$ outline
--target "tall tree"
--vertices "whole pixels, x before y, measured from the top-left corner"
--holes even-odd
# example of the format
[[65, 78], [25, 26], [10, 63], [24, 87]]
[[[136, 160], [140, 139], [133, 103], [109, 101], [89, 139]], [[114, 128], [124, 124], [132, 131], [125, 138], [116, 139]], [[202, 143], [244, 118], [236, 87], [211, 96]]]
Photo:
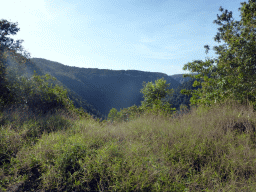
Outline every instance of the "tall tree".
[[31, 110], [37, 114], [45, 114], [49, 112], [55, 112], [59, 109], [63, 109], [67, 111], [72, 111], [78, 114], [84, 116], [88, 116], [80, 109], [75, 109], [73, 103], [67, 95], [67, 90], [60, 86], [56, 85], [53, 87], [52, 82], [49, 86], [49, 80], [56, 80], [56, 79], [47, 74], [44, 76], [40, 76], [36, 75], [35, 71], [31, 79], [29, 80], [25, 77], [18, 74], [17, 73], [15, 68], [7, 69], [7, 55], [16, 61], [19, 66], [25, 66], [25, 62], [29, 60], [30, 54], [24, 51], [21, 45], [22, 40], [15, 41], [6, 35], [15, 34], [20, 30], [17, 28], [17, 24], [13, 24], [5, 20], [1, 20], [0, 23], [0, 94], [0, 109], [19, 106], [27, 107]]
[[[241, 3], [242, 7], [240, 9], [242, 18], [240, 22], [236, 21], [232, 18], [232, 12], [224, 11], [221, 6], [219, 10], [223, 12], [221, 16], [217, 15], [217, 20], [213, 20], [215, 24], [222, 26], [218, 29], [220, 33], [215, 36], [214, 40], [218, 42], [222, 39], [226, 44], [218, 46], [214, 46], [214, 49], [219, 56], [217, 59], [211, 59], [207, 58], [205, 62], [197, 60], [184, 65], [183, 70], [189, 70], [193, 72], [198, 72], [199, 74], [194, 76], [200, 81], [195, 81], [193, 85], [194, 87], [200, 85], [203, 87], [201, 89], [190, 91], [182, 90], [183, 95], [184, 94], [192, 95], [191, 102], [192, 105], [204, 104], [211, 105], [215, 102], [220, 102], [230, 98], [245, 103], [248, 101], [256, 107], [255, 97], [256, 95], [255, 83], [256, 77], [255, 75], [256, 69], [256, 0], [249, 0], [248, 4], [245, 2]], [[205, 45], [206, 55], [210, 49], [208, 45]], [[186, 77], [192, 75], [183, 75]]]
[[[0, 23], [0, 94], [1, 92], [0, 99], [0, 106], [6, 105], [7, 104], [13, 101], [14, 97], [11, 92], [10, 89], [7, 79], [7, 68], [6, 64], [7, 52], [12, 55], [11, 56], [11, 57], [20, 63], [24, 63], [30, 56], [26, 51], [23, 51], [23, 46], [22, 48], [21, 44], [23, 40], [18, 40], [15, 42], [12, 38], [6, 37], [9, 35], [15, 35], [19, 30], [19, 28], [17, 28], [17, 24], [15, 23], [8, 22], [7, 20], [1, 20]], [[17, 54], [17, 51], [21, 52], [21, 54]]]

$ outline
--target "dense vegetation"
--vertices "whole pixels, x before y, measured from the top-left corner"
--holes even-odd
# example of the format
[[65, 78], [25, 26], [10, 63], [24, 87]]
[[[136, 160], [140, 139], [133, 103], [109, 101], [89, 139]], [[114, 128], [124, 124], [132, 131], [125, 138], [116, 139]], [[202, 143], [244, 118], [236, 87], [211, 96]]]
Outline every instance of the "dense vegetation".
[[0, 189], [10, 191], [152, 191], [254, 191], [256, 186], [255, 173], [255, 160], [256, 156], [255, 147], [256, 140], [255, 135], [256, 116], [252, 108], [227, 103], [222, 105], [217, 105], [213, 108], [198, 108], [180, 117], [166, 118], [162, 116], [146, 115], [132, 121], [112, 124], [98, 123], [91, 119], [80, 119], [73, 115], [60, 112], [43, 117], [33, 116], [26, 111], [15, 109], [9, 116], [5, 113], [1, 115], [2, 130], [0, 128], [1, 144]]
[[[167, 89], [168, 85], [164, 79], [159, 79], [153, 82], [146, 83], [141, 91], [144, 96], [144, 100], [140, 106], [132, 106], [119, 112], [114, 108], [110, 111], [108, 121], [97, 122], [89, 115], [74, 107], [73, 102], [68, 98], [66, 89], [57, 85], [48, 85], [55, 79], [48, 75], [40, 76], [35, 74], [29, 79], [18, 75], [20, 69], [10, 68], [6, 65], [6, 51], [12, 51], [12, 57], [19, 62], [21, 66], [28, 59], [26, 54], [18, 54], [17, 50], [22, 48], [5, 35], [14, 34], [18, 31], [17, 26], [5, 20], [0, 21], [1, 36], [0, 59], [0, 127], [0, 190], [5, 191], [255, 191], [256, 185], [256, 153], [255, 149], [256, 139], [255, 135], [256, 117], [255, 87], [256, 41], [255, 29], [256, 25], [256, 0], [249, 0], [249, 3], [242, 3], [241, 14], [242, 18], [240, 22], [231, 21], [232, 13], [226, 10], [215, 22], [224, 27], [220, 28], [215, 40], [223, 39], [229, 46], [221, 46], [213, 48], [220, 54], [218, 59], [188, 63], [184, 68], [198, 73], [195, 77], [198, 81], [190, 80], [197, 89], [180, 91], [191, 96], [189, 109], [184, 105], [179, 106], [180, 110], [186, 113], [177, 113], [170, 101], [175, 91], [171, 89]], [[127, 112], [132, 122], [124, 119]], [[226, 25], [222, 25], [221, 21], [227, 21]], [[205, 46], [208, 52], [209, 47]]]
[[[193, 86], [201, 85], [202, 89], [190, 91], [183, 91], [183, 93], [193, 95], [191, 99], [191, 104], [200, 104], [211, 105], [214, 103], [230, 98], [238, 100], [242, 103], [250, 102], [256, 107], [255, 97], [256, 93], [255, 85], [256, 59], [256, 42], [256, 25], [255, 14], [256, 16], [255, 0], [249, 0], [249, 3], [241, 3], [242, 7], [240, 8], [242, 20], [240, 21], [235, 21], [232, 17], [232, 12], [224, 11], [221, 6], [219, 10], [223, 12], [221, 16], [217, 15], [218, 20], [214, 20], [214, 23], [222, 27], [218, 28], [219, 32], [213, 39], [219, 43], [223, 40], [226, 44], [218, 46], [214, 46], [214, 49], [219, 56], [217, 59], [208, 59], [204, 62], [200, 60], [197, 60], [187, 64], [183, 68], [184, 70], [188, 70], [199, 73], [193, 77], [200, 79], [194, 82]], [[207, 54], [209, 50], [209, 46], [205, 44], [206, 52]], [[188, 77], [192, 75], [184, 75]]]

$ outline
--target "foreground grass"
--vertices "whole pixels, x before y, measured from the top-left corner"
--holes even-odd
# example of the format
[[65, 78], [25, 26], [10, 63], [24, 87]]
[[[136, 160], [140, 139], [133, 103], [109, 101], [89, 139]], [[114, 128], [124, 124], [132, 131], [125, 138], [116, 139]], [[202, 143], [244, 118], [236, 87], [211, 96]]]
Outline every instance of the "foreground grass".
[[60, 113], [43, 117], [36, 117], [23, 110], [15, 110], [9, 116], [5, 113], [1, 114], [0, 141], [0, 190], [5, 191], [254, 191], [256, 187], [256, 163], [255, 114], [252, 108], [234, 103], [227, 103], [208, 108], [195, 108], [188, 113], [174, 118], [167, 118], [151, 115], [142, 116], [132, 121], [113, 124], [96, 122], [92, 119], [80, 119], [70, 114]]

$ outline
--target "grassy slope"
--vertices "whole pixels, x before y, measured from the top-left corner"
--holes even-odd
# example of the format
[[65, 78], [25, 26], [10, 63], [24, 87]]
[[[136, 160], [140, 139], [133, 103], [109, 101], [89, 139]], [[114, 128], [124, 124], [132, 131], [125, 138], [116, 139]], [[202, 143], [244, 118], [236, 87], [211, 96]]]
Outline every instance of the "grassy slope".
[[256, 116], [251, 107], [234, 104], [217, 105], [211, 108], [194, 108], [186, 114], [172, 118], [168, 118], [146, 115], [132, 121], [114, 124], [97, 122], [91, 119], [79, 119], [74, 116], [60, 112], [56, 115], [41, 117], [34, 117], [23, 110], [16, 110], [9, 115], [5, 113], [1, 115], [0, 140], [0, 190], [15, 191], [253, 191], [256, 187], [256, 179], [255, 122]]

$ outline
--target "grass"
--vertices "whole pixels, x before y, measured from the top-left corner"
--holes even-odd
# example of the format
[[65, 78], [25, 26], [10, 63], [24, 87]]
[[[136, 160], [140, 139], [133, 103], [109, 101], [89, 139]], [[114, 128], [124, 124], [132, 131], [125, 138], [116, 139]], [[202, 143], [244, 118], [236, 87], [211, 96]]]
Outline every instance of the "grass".
[[221, 104], [216, 104], [212, 107], [202, 107], [194, 108], [187, 113], [170, 118], [149, 114], [140, 116], [132, 121], [111, 124], [98, 122], [92, 119], [81, 119], [72, 114], [60, 111], [56, 114], [41, 116], [35, 116], [24, 109], [16, 109], [8, 113], [4, 111], [0, 116], [0, 190], [5, 191], [132, 191], [256, 191], [256, 147], [255, 131], [256, 117], [251, 106], [244, 106], [234, 102]]

